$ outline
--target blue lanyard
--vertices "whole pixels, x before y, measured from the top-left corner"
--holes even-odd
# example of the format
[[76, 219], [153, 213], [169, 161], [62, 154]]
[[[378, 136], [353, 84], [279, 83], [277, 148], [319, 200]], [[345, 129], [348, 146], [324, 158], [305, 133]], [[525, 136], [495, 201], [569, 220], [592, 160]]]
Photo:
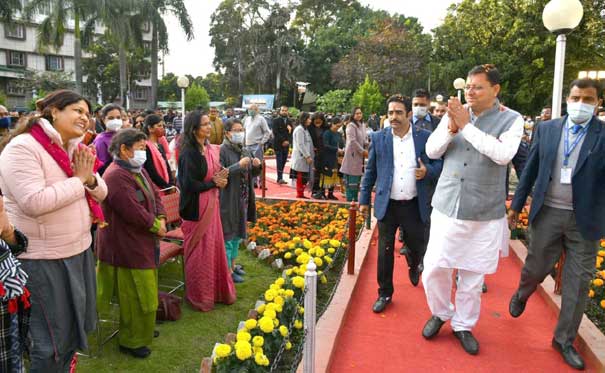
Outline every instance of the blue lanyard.
[[569, 157], [575, 148], [585, 135], [587, 131], [590, 126], [590, 123], [587, 125], [580, 131], [575, 140], [570, 147], [569, 142], [569, 133], [570, 129], [566, 123], [563, 125], [565, 126], [564, 149], [564, 160], [563, 165], [567, 168]]

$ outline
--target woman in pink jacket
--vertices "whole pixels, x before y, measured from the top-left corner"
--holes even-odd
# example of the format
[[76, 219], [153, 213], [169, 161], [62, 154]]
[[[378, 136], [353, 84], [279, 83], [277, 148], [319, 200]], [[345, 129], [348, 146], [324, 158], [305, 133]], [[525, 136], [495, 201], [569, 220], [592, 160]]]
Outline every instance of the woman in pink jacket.
[[5, 208], [12, 223], [30, 239], [27, 251], [17, 256], [30, 277], [28, 283], [31, 294], [30, 334], [33, 342], [30, 354], [31, 372], [67, 372], [76, 351], [87, 349], [87, 333], [94, 329], [96, 322], [95, 265], [91, 247], [90, 226], [94, 222], [104, 226], [104, 216], [99, 204], [107, 195], [107, 186], [95, 171], [100, 164], [91, 150], [80, 143], [87, 127], [90, 114], [90, 103], [77, 93], [62, 90], [51, 93], [37, 103], [38, 116], [34, 116], [17, 129], [0, 155], [0, 188], [4, 194]]

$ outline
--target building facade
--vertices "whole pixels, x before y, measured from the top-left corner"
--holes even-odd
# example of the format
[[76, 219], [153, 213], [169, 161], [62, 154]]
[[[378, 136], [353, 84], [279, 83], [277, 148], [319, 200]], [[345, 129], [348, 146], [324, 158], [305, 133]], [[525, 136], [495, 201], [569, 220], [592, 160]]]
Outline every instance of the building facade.
[[[32, 99], [37, 96], [36, 88], [24, 89], [22, 80], [33, 74], [52, 72], [61, 72], [75, 83], [74, 34], [74, 21], [70, 19], [64, 38], [63, 46], [57, 50], [50, 48], [46, 51], [42, 52], [37, 49], [37, 42], [39, 25], [45, 17], [44, 13], [35, 16], [31, 23], [13, 23], [9, 24], [0, 22], [0, 91], [6, 95], [6, 106], [11, 110], [27, 110]], [[136, 81], [135, 87], [131, 87], [129, 94], [128, 105], [130, 109], [146, 108], [151, 95], [151, 77], [141, 77], [141, 80]], [[148, 24], [143, 30], [143, 38], [146, 44], [151, 42], [151, 31]], [[98, 101], [97, 95], [88, 98], [94, 103], [104, 104]], [[104, 31], [102, 26], [97, 26], [96, 33], [101, 35]], [[82, 59], [89, 57], [83, 50]], [[86, 75], [82, 78], [86, 82]]]

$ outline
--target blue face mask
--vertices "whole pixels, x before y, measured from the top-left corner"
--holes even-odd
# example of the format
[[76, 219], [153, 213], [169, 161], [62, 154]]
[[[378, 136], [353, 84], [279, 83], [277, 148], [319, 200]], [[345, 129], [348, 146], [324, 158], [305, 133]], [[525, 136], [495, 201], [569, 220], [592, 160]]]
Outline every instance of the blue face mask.
[[242, 144], [244, 140], [244, 133], [242, 132], [233, 132], [231, 136], [231, 142], [235, 144]]
[[4, 118], [0, 118], [0, 128], [6, 128], [6, 129], [10, 128], [11, 122], [11, 117], [2, 117]]

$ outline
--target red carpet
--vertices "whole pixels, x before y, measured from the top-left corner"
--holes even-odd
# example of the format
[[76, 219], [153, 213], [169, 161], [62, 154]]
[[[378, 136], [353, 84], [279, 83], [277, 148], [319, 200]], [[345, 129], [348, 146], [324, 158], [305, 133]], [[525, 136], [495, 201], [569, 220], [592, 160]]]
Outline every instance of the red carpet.
[[[376, 267], [377, 255], [377, 241], [375, 237], [361, 272], [356, 288], [352, 295], [354, 300], [346, 316], [337, 341], [329, 371], [335, 373], [372, 372], [533, 372], [572, 372], [550, 345], [556, 321], [555, 315], [537, 293], [529, 300], [525, 313], [519, 319], [513, 319], [508, 313], [508, 302], [518, 283], [521, 267], [511, 258], [501, 258], [498, 272], [487, 277], [488, 293], [483, 294], [481, 317], [473, 333], [480, 343], [480, 355], [474, 356], [466, 354], [452, 333], [449, 323], [445, 324], [436, 338], [427, 342], [421, 335], [421, 331], [430, 314], [421, 283], [416, 289], [409, 282], [405, 258], [396, 253], [393, 301], [383, 314], [374, 314], [371, 309], [377, 297]], [[595, 371], [589, 366], [587, 371]]]

